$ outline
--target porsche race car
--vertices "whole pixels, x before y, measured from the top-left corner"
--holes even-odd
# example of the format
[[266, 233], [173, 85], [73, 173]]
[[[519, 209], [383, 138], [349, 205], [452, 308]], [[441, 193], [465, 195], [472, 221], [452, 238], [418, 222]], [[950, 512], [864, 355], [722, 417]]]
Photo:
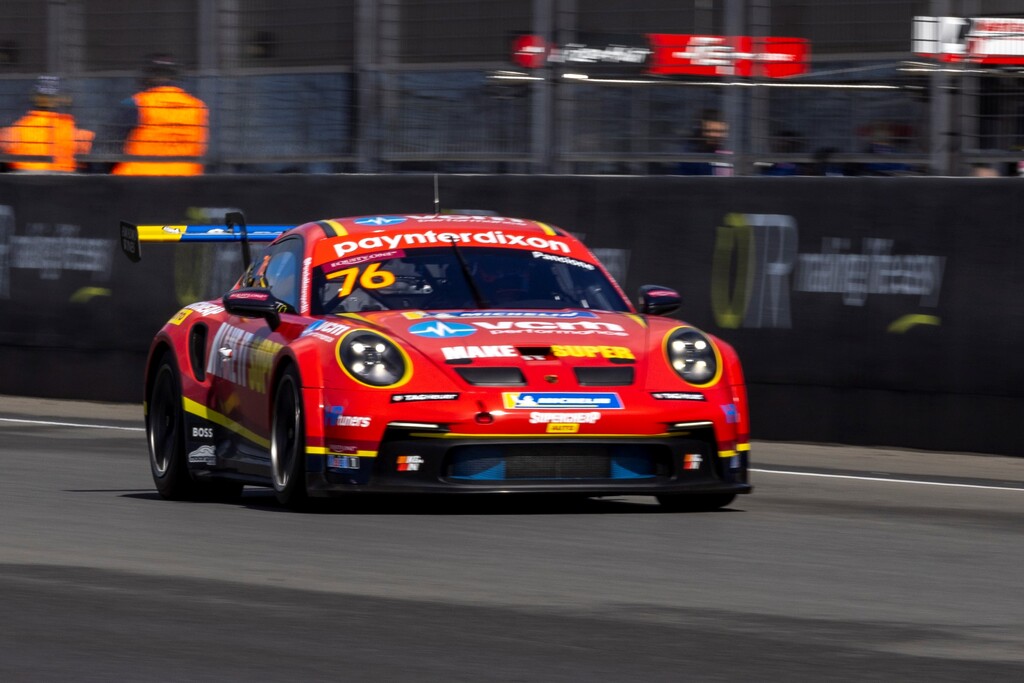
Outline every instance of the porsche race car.
[[[593, 254], [567, 231], [538, 221], [481, 215], [377, 215], [315, 221], [297, 226], [247, 226], [240, 214], [228, 214], [226, 225], [121, 225], [123, 250], [135, 260], [141, 256], [140, 242], [241, 242], [246, 254], [246, 270], [224, 298], [182, 307], [154, 336], [145, 373], [145, 410], [152, 476], [159, 494], [167, 499], [236, 498], [245, 485], [271, 487], [282, 505], [304, 509], [313, 498], [370, 493], [545, 493], [590, 496], [653, 495], [669, 510], [709, 510], [725, 506], [752, 488], [748, 482], [749, 422], [745, 384], [738, 356], [727, 343], [688, 324], [663, 316], [680, 307], [679, 293], [663, 286], [643, 286], [636, 308]], [[259, 259], [248, 257], [248, 242], [271, 241]]]

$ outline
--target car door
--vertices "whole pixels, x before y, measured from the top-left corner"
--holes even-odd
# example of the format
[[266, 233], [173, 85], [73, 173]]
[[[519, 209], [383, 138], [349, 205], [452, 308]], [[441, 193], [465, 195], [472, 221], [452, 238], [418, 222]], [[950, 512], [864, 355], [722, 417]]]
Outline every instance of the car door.
[[289, 308], [282, 313], [282, 323], [274, 330], [264, 318], [248, 318], [229, 314], [212, 339], [208, 368], [214, 403], [226, 418], [234, 441], [233, 455], [241, 472], [262, 473], [269, 462], [269, 406], [273, 391], [271, 374], [275, 360], [283, 347], [293, 341], [303, 327], [298, 314], [304, 244], [301, 236], [293, 236], [270, 245], [261, 260], [253, 264], [242, 281], [243, 286], [264, 286]]

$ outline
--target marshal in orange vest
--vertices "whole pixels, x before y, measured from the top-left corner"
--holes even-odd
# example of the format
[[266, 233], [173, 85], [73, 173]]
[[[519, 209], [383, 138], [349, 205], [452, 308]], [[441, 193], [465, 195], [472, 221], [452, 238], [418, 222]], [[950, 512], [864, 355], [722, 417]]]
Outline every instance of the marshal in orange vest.
[[208, 110], [203, 102], [175, 85], [159, 85], [135, 94], [132, 98], [138, 110], [138, 125], [128, 134], [123, 151], [128, 155], [154, 157], [158, 156], [177, 157], [195, 157], [198, 161], [128, 161], [117, 164], [111, 172], [118, 175], [198, 175], [203, 173], [203, 165], [199, 160], [206, 152], [208, 137]]

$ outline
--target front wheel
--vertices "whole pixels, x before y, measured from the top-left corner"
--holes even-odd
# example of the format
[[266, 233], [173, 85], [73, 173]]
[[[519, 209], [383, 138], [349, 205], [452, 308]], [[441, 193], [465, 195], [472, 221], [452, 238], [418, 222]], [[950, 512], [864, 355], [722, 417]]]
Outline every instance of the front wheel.
[[293, 509], [303, 509], [309, 504], [305, 478], [306, 472], [305, 462], [306, 458], [304, 422], [304, 408], [302, 403], [300, 379], [294, 368], [288, 368], [281, 377], [275, 390], [272, 416], [271, 437], [271, 467], [274, 491], [279, 503]]
[[717, 510], [730, 504], [735, 499], [735, 494], [693, 494], [669, 494], [656, 496], [664, 511], [675, 512], [704, 512]]

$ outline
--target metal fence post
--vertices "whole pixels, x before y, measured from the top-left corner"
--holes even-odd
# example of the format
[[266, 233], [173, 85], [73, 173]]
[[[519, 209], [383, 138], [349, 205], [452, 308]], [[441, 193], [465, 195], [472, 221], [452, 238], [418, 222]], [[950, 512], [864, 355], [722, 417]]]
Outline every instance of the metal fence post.
[[358, 168], [361, 173], [372, 173], [380, 170], [381, 151], [379, 142], [381, 133], [381, 73], [379, 59], [380, 54], [378, 41], [381, 24], [376, 0], [357, 0], [355, 8], [354, 59], [353, 67], [355, 108], [354, 125], [355, 145]]
[[[728, 143], [732, 152], [734, 175], [749, 175], [747, 159], [745, 118], [743, 114], [744, 94], [740, 79], [734, 74], [728, 77], [724, 99], [724, 117], [729, 127]], [[725, 34], [729, 36], [740, 36], [744, 34], [744, 10], [745, 0], [726, 0], [724, 18]]]
[[[542, 78], [533, 83], [533, 90], [531, 116], [531, 156], [533, 171], [540, 173], [551, 173], [555, 159], [555, 138], [554, 133], [556, 100], [554, 79], [556, 75], [555, 70], [546, 63], [540, 70]], [[546, 45], [551, 45], [554, 38], [554, 0], [533, 0], [532, 7], [533, 33], [541, 38]]]

